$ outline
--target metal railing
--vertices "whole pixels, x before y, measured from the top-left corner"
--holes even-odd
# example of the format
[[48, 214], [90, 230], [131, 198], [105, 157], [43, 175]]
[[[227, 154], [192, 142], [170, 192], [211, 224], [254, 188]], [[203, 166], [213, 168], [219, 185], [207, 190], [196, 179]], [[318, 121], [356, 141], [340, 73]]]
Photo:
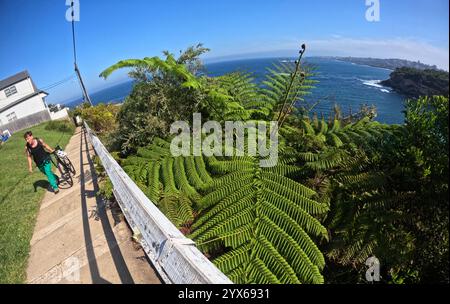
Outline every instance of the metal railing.
[[91, 143], [113, 185], [113, 192], [129, 224], [135, 233], [140, 234], [140, 241], [144, 250], [161, 277], [166, 283], [185, 284], [231, 284], [232, 282], [213, 264], [199, 251], [192, 240], [185, 237], [148, 198], [124, 171], [109, 153], [102, 143], [85, 122], [84, 125]]

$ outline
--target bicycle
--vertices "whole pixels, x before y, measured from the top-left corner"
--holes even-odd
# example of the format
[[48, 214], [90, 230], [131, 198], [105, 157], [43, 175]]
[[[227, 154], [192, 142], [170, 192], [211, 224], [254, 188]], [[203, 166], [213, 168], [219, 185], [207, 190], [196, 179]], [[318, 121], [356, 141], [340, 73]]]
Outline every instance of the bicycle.
[[53, 163], [58, 169], [61, 174], [61, 176], [66, 183], [71, 187], [73, 186], [73, 181], [72, 176], [76, 176], [76, 171], [72, 163], [68, 157], [66, 152], [58, 145], [57, 145], [54, 150], [56, 150], [52, 153], [56, 161], [56, 165], [52, 158]]

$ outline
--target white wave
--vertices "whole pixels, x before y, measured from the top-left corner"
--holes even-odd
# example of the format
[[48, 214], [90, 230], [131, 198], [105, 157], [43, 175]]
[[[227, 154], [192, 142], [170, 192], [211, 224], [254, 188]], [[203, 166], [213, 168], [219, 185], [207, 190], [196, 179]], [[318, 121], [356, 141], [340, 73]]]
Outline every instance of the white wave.
[[387, 88], [381, 85], [380, 84], [381, 80], [363, 80], [359, 79], [364, 83], [362, 84], [373, 87], [379, 88], [381, 92], [388, 93], [392, 92]]
[[381, 80], [374, 80], [364, 81], [363, 79], [363, 84], [366, 85], [375, 87], [380, 88], [384, 88], [383, 86], [379, 84]]

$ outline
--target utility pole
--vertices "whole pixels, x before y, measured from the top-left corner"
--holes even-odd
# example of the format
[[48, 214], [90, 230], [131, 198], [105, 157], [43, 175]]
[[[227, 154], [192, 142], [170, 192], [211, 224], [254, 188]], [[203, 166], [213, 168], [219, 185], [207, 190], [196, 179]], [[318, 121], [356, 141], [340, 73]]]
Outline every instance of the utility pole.
[[71, 2], [72, 13], [71, 11], [72, 19], [72, 31], [73, 45], [74, 63], [75, 71], [80, 83], [84, 99], [86, 102], [87, 100], [92, 107], [93, 105], [90, 98], [88, 94], [77, 65], [76, 49], [75, 36], [75, 28], [74, 21], [75, 23], [74, 12], [74, 4], [73, 0]]
[[84, 97], [85, 100], [88, 101], [91, 106], [93, 105], [88, 94], [81, 76], [80, 72], [76, 63], [74, 64], [75, 68], [75, 71], [80, 82], [80, 83]]

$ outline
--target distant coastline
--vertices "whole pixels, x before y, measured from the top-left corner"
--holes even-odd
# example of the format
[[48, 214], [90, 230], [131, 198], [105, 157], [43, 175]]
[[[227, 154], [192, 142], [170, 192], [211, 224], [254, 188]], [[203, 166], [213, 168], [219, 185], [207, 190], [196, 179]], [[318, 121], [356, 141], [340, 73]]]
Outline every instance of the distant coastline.
[[365, 65], [373, 67], [382, 68], [390, 70], [394, 70], [398, 68], [405, 67], [412, 68], [420, 70], [439, 70], [436, 65], [429, 65], [422, 63], [419, 61], [416, 62], [402, 59], [389, 59], [371, 58], [349, 57], [329, 57], [337, 60], [342, 61], [348, 62], [361, 65]]

